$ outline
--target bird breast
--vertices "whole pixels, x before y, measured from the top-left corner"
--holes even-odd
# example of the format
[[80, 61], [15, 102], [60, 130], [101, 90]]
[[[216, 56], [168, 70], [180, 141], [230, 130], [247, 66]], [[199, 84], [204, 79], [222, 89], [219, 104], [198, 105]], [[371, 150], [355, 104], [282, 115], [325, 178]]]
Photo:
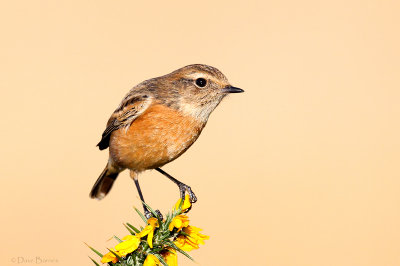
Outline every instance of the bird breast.
[[196, 140], [200, 134], [205, 124], [205, 122], [183, 113], [177, 110], [161, 104], [156, 104], [151, 106], [126, 129], [122, 128], [117, 130], [112, 133], [110, 141], [110, 157], [115, 164], [122, 168], [128, 168], [137, 171], [142, 171], [148, 169], [153, 169], [161, 166], [177, 158], [189, 148]]

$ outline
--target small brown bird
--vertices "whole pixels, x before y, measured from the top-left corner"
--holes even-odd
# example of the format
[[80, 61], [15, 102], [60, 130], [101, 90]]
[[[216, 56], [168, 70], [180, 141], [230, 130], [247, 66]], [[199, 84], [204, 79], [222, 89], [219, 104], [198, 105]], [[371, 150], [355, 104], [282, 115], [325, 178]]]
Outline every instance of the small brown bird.
[[[174, 178], [160, 168], [164, 165], [176, 159], [182, 154], [197, 140], [211, 113], [228, 93], [241, 93], [243, 90], [230, 85], [226, 77], [216, 68], [200, 64], [194, 64], [179, 69], [169, 74], [144, 81], [131, 89], [109, 119], [101, 140], [98, 144], [100, 151], [109, 147], [109, 159], [107, 165], [94, 185], [90, 193], [90, 198], [102, 199], [110, 190], [119, 173], [126, 169], [130, 169], [130, 176], [134, 181], [142, 202], [144, 199], [138, 181], [138, 174], [146, 170], [155, 169], [170, 179], [179, 186], [181, 199], [187, 191], [193, 204], [197, 199], [190, 187]], [[150, 213], [144, 205], [146, 217], [150, 217]]]

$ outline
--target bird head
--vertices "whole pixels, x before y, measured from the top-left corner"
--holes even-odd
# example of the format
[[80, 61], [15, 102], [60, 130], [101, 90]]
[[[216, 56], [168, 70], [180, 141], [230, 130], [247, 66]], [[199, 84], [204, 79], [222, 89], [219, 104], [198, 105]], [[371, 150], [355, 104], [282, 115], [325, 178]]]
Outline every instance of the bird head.
[[216, 68], [207, 65], [199, 64], [194, 64], [183, 67], [169, 74], [164, 77], [170, 82], [175, 92], [179, 95], [178, 108], [184, 113], [192, 116], [199, 120], [206, 121], [213, 110], [215, 109], [225, 96], [231, 93], [239, 93], [244, 92], [242, 89], [234, 87], [230, 84], [224, 74]]

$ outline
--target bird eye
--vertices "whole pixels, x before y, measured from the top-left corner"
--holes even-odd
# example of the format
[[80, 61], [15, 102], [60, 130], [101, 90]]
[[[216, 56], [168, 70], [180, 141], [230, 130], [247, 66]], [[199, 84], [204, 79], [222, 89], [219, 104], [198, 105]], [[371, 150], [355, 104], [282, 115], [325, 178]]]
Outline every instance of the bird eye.
[[196, 85], [200, 87], [205, 87], [207, 83], [206, 79], [202, 78], [198, 78], [197, 80], [196, 78]]

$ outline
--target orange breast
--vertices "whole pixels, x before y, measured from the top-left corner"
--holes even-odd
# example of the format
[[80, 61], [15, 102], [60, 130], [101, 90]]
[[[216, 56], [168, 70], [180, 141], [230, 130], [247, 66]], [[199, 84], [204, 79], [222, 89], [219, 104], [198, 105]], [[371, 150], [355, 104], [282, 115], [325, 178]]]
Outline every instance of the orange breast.
[[161, 166], [177, 158], [191, 146], [198, 137], [205, 124], [197, 120], [190, 116], [185, 116], [173, 109], [159, 104], [155, 104], [133, 122], [126, 132], [125, 127], [115, 131], [111, 135], [109, 148], [110, 152], [110, 156], [114, 163], [121, 167], [141, 171], [148, 169], [153, 169]]

